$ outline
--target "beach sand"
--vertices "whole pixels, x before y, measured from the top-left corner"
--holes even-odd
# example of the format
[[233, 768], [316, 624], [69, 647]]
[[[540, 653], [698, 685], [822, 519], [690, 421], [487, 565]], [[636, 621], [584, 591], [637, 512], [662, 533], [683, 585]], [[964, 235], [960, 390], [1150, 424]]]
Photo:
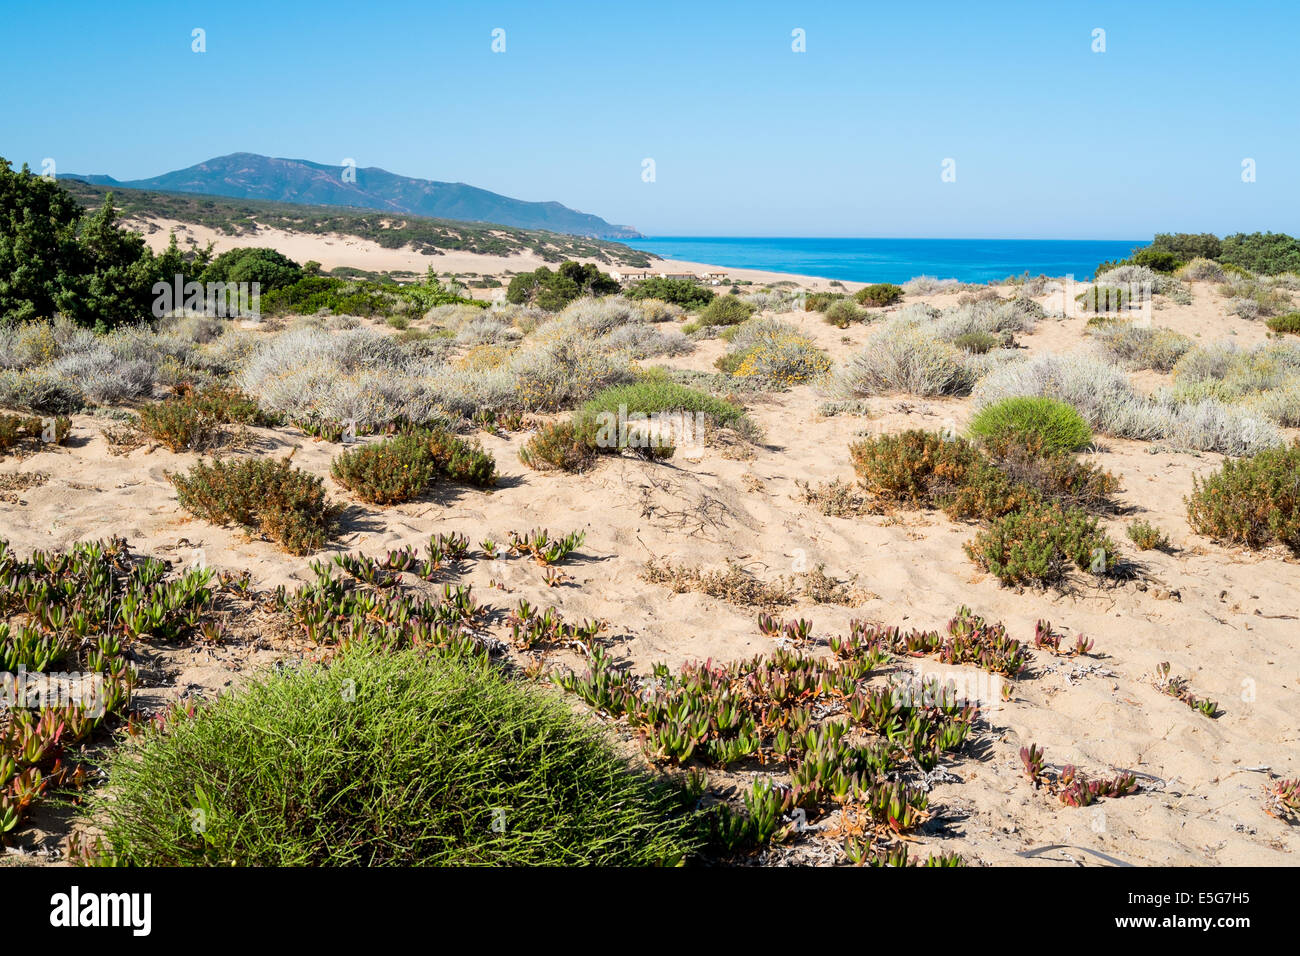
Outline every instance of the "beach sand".
[[[746, 460], [718, 447], [660, 464], [612, 457], [582, 476], [530, 471], [517, 458], [527, 434], [480, 435], [504, 478], [493, 493], [443, 486], [428, 500], [386, 508], [356, 506], [335, 551], [377, 551], [426, 541], [433, 532], [463, 532], [473, 543], [538, 526], [588, 535], [566, 586], [547, 588], [536, 567], [514, 558], [497, 571], [509, 593], [489, 588], [489, 562], [478, 563], [466, 577], [480, 600], [505, 609], [523, 597], [540, 606], [557, 605], [570, 620], [596, 616], [610, 621], [615, 655], [645, 673], [655, 661], [731, 660], [774, 648], [756, 629], [756, 610], [648, 583], [639, 575], [648, 559], [716, 569], [730, 559], [769, 582], [818, 567], [861, 590], [860, 607], [800, 603], [781, 612], [786, 619], [810, 618], [819, 636], [846, 632], [852, 618], [911, 628], [941, 628], [962, 604], [1009, 627], [1011, 636], [1030, 643], [1038, 619], [1095, 640], [1094, 657], [1074, 662], [1035, 652], [1031, 676], [1016, 683], [1012, 701], [990, 701], [980, 757], [965, 757], [936, 779], [931, 803], [943, 808], [944, 827], [921, 835], [917, 852], [953, 850], [986, 864], [1107, 865], [1102, 855], [1130, 864], [1289, 865], [1297, 861], [1298, 832], [1263, 810], [1264, 785], [1271, 775], [1300, 776], [1300, 563], [1281, 551], [1250, 552], [1217, 544], [1190, 531], [1182, 505], [1195, 477], [1217, 469], [1221, 455], [1175, 453], [1141, 442], [1104, 439], [1095, 461], [1121, 477], [1126, 515], [1105, 518], [1106, 531], [1146, 568], [1138, 580], [1105, 588], [1083, 583], [1070, 592], [1005, 589], [969, 561], [960, 548], [977, 530], [938, 513], [908, 510], [851, 518], [829, 517], [800, 500], [798, 482], [853, 481], [847, 446], [860, 434], [963, 425], [971, 413], [970, 400], [928, 400], [903, 395], [870, 399], [868, 414], [823, 417], [816, 388], [804, 386], [756, 398], [750, 411], [768, 439]], [[166, 475], [192, 466], [199, 456], [146, 447], [115, 457], [93, 418], [75, 415], [72, 442], [24, 459], [0, 459], [0, 472], [46, 472], [50, 480], [0, 507], [3, 535], [19, 553], [120, 533], [137, 552], [185, 561], [198, 548], [215, 568], [249, 569], [259, 590], [308, 581], [310, 558], [291, 558], [271, 544], [194, 519], [181, 509]], [[534, 267], [522, 256], [494, 265], [460, 254], [429, 258], [349, 240], [267, 234], [258, 238], [295, 259], [366, 268], [493, 272]], [[1028, 784], [1017, 751], [1032, 742], [1044, 748], [1049, 765], [1075, 764], [1095, 774], [1122, 768], [1140, 774], [1144, 793], [1075, 810]], [[235, 687], [254, 666], [282, 650], [272, 642], [244, 648], [176, 651], [166, 658], [173, 677], [154, 697]], [[1154, 320], [1207, 342], [1226, 337], [1244, 346], [1264, 339], [1263, 325], [1226, 316], [1222, 299], [1206, 283], [1193, 283], [1195, 303], [1156, 311]], [[294, 453], [294, 464], [324, 478], [333, 497], [349, 499], [327, 476], [336, 447], [289, 428], [253, 429], [259, 454]], [[810, 312], [784, 315], [841, 361], [862, 345], [870, 328], [835, 329]], [[1211, 721], [1153, 687], [1152, 672], [1164, 660], [1199, 694], [1219, 701], [1223, 715]], [[1044, 321], [1020, 341], [1032, 352], [1069, 350], [1083, 342], [1083, 317]], [[1135, 552], [1123, 529], [1136, 516], [1168, 531], [1176, 551]], [[724, 344], [712, 339], [669, 365], [710, 371]], [[1154, 388], [1165, 376], [1142, 372], [1139, 383]], [[948, 295], [923, 298], [943, 306], [956, 300]], [[958, 667], [964, 681], [982, 673]]]

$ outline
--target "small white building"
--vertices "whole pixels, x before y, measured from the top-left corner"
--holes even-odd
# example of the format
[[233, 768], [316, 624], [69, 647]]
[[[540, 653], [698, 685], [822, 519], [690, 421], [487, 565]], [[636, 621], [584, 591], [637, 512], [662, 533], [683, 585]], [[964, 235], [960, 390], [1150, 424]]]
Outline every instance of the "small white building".
[[651, 278], [654, 274], [648, 270], [635, 268], [624, 268], [610, 271], [609, 275], [617, 281], [624, 283], [639, 281]]
[[659, 272], [658, 277], [662, 279], [671, 279], [693, 281], [699, 281], [700, 277], [693, 273], [677, 273]]

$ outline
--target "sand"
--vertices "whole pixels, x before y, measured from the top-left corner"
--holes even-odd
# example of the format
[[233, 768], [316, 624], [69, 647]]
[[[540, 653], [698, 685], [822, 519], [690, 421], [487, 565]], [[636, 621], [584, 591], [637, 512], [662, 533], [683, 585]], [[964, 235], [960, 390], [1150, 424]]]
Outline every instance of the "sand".
[[[1096, 461], [1121, 477], [1128, 515], [1105, 519], [1106, 528], [1146, 569], [1139, 580], [1111, 587], [1080, 586], [1071, 593], [1009, 590], [971, 564], [960, 548], [977, 530], [937, 513], [912, 511], [852, 518], [827, 517], [799, 500], [797, 481], [853, 480], [846, 446], [860, 434], [964, 424], [971, 411], [969, 400], [871, 399], [869, 415], [820, 416], [817, 390], [805, 385], [756, 399], [750, 411], [769, 436], [747, 461], [718, 448], [658, 465], [611, 458], [583, 476], [533, 472], [517, 459], [527, 434], [480, 435], [504, 477], [495, 492], [443, 488], [429, 500], [388, 508], [353, 505], [336, 551], [422, 545], [434, 531], [465, 533], [473, 543], [538, 526], [588, 534], [567, 585], [548, 589], [535, 565], [512, 559], [494, 569], [482, 561], [466, 576], [480, 600], [505, 609], [521, 599], [561, 608], [568, 618], [600, 617], [610, 621], [615, 654], [645, 672], [653, 662], [746, 657], [774, 647], [755, 627], [756, 611], [695, 593], [674, 594], [639, 577], [648, 558], [715, 569], [730, 558], [768, 581], [824, 565], [826, 573], [855, 582], [867, 599], [854, 608], [801, 602], [781, 615], [811, 619], [819, 636], [845, 632], [852, 617], [906, 627], [941, 628], [961, 604], [1008, 626], [1012, 636], [1029, 642], [1040, 617], [1067, 633], [1095, 639], [1095, 656], [1080, 666], [1040, 653], [1010, 702], [992, 701], [981, 756], [960, 759], [933, 792], [947, 825], [920, 838], [921, 851], [954, 850], [985, 864], [1107, 865], [1106, 857], [1129, 864], [1290, 865], [1300, 844], [1296, 831], [1263, 811], [1263, 788], [1270, 775], [1300, 776], [1300, 562], [1279, 551], [1249, 552], [1216, 544], [1190, 531], [1182, 506], [1194, 477], [1214, 471], [1222, 457], [1173, 453], [1139, 442], [1105, 439]], [[181, 510], [165, 475], [191, 466], [199, 456], [146, 447], [115, 457], [90, 416], [75, 416], [70, 444], [22, 459], [0, 459], [0, 472], [45, 471], [49, 481], [0, 506], [0, 532], [20, 553], [120, 533], [136, 551], [186, 561], [199, 549], [212, 567], [249, 570], [259, 590], [309, 580], [309, 558], [288, 557], [271, 544], [194, 519]], [[1017, 752], [1032, 742], [1044, 748], [1049, 765], [1073, 763], [1095, 773], [1121, 768], [1143, 774], [1144, 793], [1082, 809], [1070, 809], [1023, 779]], [[1244, 345], [1264, 340], [1262, 325], [1224, 315], [1223, 302], [1206, 283], [1194, 283], [1195, 304], [1156, 311], [1155, 321], [1208, 341], [1224, 336]], [[255, 662], [249, 653], [222, 650], [176, 654], [173, 680], [157, 697], [235, 685]], [[312, 237], [267, 238], [290, 257], [370, 268], [415, 268], [405, 253]], [[337, 447], [285, 429], [254, 429], [260, 454], [294, 453], [295, 465], [325, 477], [333, 497], [349, 500], [327, 474]], [[1154, 688], [1150, 675], [1163, 660], [1224, 711], [1212, 721]], [[838, 330], [802, 313], [786, 315], [841, 361], [863, 343], [870, 329]], [[1020, 341], [1032, 351], [1060, 351], [1080, 345], [1084, 319], [1047, 320]], [[1136, 553], [1123, 532], [1134, 516], [1166, 529], [1177, 551]], [[708, 370], [724, 345], [713, 339], [670, 365]], [[488, 272], [474, 257], [438, 257], [437, 267]], [[1143, 372], [1143, 386], [1154, 387], [1163, 377]], [[487, 586], [493, 576], [505, 581], [508, 593]]]
[[[349, 266], [375, 272], [410, 270], [422, 275], [431, 264], [437, 273], [499, 275], [532, 271], [541, 266], [554, 268], [555, 264], [529, 252], [506, 257], [483, 255], [451, 250], [433, 256], [407, 246], [397, 249], [386, 248], [371, 240], [337, 234], [321, 236], [259, 226], [256, 235], [230, 236], [209, 227], [159, 218], [129, 220], [124, 225], [142, 232], [155, 253], [166, 248], [173, 229], [182, 246], [188, 246], [191, 239], [200, 249], [211, 243], [215, 253], [219, 254], [233, 248], [252, 245], [269, 246], [300, 263], [315, 259], [327, 271], [340, 266]], [[652, 259], [653, 271], [702, 273], [722, 271], [732, 278], [758, 283], [795, 282], [810, 290], [823, 291], [830, 289], [832, 279], [748, 269], [735, 269], [674, 259]], [[492, 299], [494, 290], [475, 289], [470, 292], [478, 298]], [[864, 283], [842, 282], [842, 286], [852, 291]], [[608, 264], [592, 259], [580, 259], [585, 263], [590, 262], [608, 270]]]

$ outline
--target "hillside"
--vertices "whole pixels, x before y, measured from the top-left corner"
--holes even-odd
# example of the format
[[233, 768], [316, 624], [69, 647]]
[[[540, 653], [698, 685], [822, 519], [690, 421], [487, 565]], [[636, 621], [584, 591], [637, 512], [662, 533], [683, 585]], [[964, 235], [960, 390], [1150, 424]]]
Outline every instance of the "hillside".
[[77, 179], [61, 179], [60, 183], [86, 207], [97, 207], [110, 190], [124, 217], [133, 220], [167, 220], [199, 225], [231, 237], [253, 236], [261, 228], [316, 235], [340, 235], [369, 240], [386, 249], [408, 248], [428, 256], [454, 252], [503, 257], [529, 253], [549, 263], [578, 258], [612, 265], [648, 266], [655, 257], [617, 242], [546, 231], [331, 206], [311, 206], [284, 202], [92, 185]]
[[95, 185], [326, 206], [341, 206], [474, 222], [500, 224], [517, 228], [553, 231], [592, 238], [637, 238], [640, 234], [632, 227], [610, 224], [600, 217], [573, 210], [557, 202], [527, 202], [465, 184], [440, 182], [397, 175], [377, 167], [354, 168], [355, 175], [345, 179], [343, 167], [293, 159], [274, 158], [248, 153], [235, 153], [147, 179], [120, 181], [109, 176], [72, 174], [64, 178], [77, 178]]

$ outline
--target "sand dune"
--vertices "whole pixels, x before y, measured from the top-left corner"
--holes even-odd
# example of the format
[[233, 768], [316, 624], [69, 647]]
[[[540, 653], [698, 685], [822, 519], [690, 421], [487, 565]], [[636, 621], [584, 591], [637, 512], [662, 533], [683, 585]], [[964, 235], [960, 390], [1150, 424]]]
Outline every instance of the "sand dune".
[[[569, 585], [548, 589], [534, 567], [514, 559], [491, 571], [483, 562], [466, 577], [481, 600], [504, 608], [522, 598], [559, 607], [571, 618], [598, 617], [611, 621], [616, 654], [646, 671], [654, 661], [738, 658], [773, 648], [755, 627], [755, 611], [695, 593], [674, 594], [639, 577], [648, 558], [713, 568], [730, 559], [768, 581], [816, 567], [855, 584], [864, 600], [854, 608], [802, 601], [782, 614], [811, 618], [818, 636], [844, 632], [852, 618], [908, 627], [941, 627], [961, 604], [1009, 626], [1012, 636], [1029, 641], [1039, 618], [1096, 641], [1096, 656], [1081, 665], [1037, 653], [1032, 677], [1017, 682], [1014, 700], [990, 702], [986, 753], [936, 777], [933, 795], [950, 820], [942, 837], [923, 836], [921, 842], [991, 864], [1102, 863], [1101, 854], [1131, 864], [1291, 864], [1300, 845], [1295, 830], [1262, 811], [1267, 774], [1300, 775], [1300, 562], [1280, 552], [1251, 553], [1217, 545], [1189, 531], [1182, 504], [1194, 477], [1215, 470], [1222, 457], [1171, 453], [1140, 442], [1107, 439], [1095, 459], [1122, 478], [1127, 516], [1106, 519], [1108, 532], [1125, 545], [1124, 524], [1136, 515], [1168, 531], [1177, 551], [1140, 553], [1147, 570], [1138, 580], [1111, 587], [1082, 586], [1069, 593], [1010, 590], [974, 567], [960, 550], [976, 529], [936, 513], [910, 511], [850, 518], [828, 517], [799, 500], [798, 481], [854, 480], [846, 447], [859, 434], [965, 424], [970, 400], [870, 399], [868, 415], [820, 416], [817, 390], [802, 386], [760, 397], [750, 411], [769, 437], [747, 461], [710, 447], [701, 458], [657, 464], [611, 458], [584, 475], [542, 474], [520, 465], [517, 452], [528, 435], [481, 436], [505, 479], [496, 491], [443, 490], [430, 500], [388, 508], [357, 507], [338, 549], [371, 551], [426, 541], [436, 531], [464, 532], [474, 542], [537, 526], [588, 533]], [[76, 416], [70, 446], [0, 463], [0, 472], [46, 471], [49, 482], [21, 493], [22, 504], [0, 504], [4, 534], [20, 552], [121, 533], [137, 551], [186, 561], [196, 548], [216, 568], [249, 569], [258, 589], [308, 580], [308, 560], [288, 557], [272, 545], [193, 519], [180, 509], [165, 474], [188, 467], [198, 456], [145, 448], [114, 457], [92, 417]], [[1020, 771], [1018, 749], [1032, 742], [1045, 748], [1048, 762], [1141, 773], [1145, 793], [1076, 810], [1029, 786]], [[1194, 305], [1159, 310], [1154, 320], [1207, 341], [1224, 336], [1244, 345], [1263, 340], [1262, 326], [1226, 316], [1215, 292], [1197, 282]], [[414, 268], [418, 256], [344, 243], [330, 253], [329, 240], [267, 237], [289, 256], [375, 268]], [[186, 651], [176, 656], [172, 694], [192, 685], [212, 691], [239, 679], [248, 655]], [[294, 464], [325, 477], [335, 497], [346, 497], [327, 477], [335, 446], [286, 429], [254, 429], [260, 454], [295, 451]], [[1151, 672], [1163, 660], [1224, 710], [1214, 721], [1154, 688]], [[831, 328], [813, 314], [785, 314], [839, 360], [861, 345], [870, 330]], [[1047, 320], [1020, 340], [1031, 351], [1062, 351], [1081, 342], [1083, 318]], [[714, 339], [668, 365], [709, 370], [723, 346]], [[446, 257], [436, 263], [457, 269], [488, 270], [473, 257]], [[491, 576], [505, 581], [508, 593], [488, 587]], [[1026, 857], [1055, 843], [1074, 847]], [[1138, 380], [1153, 387], [1161, 377], [1145, 372]]]

